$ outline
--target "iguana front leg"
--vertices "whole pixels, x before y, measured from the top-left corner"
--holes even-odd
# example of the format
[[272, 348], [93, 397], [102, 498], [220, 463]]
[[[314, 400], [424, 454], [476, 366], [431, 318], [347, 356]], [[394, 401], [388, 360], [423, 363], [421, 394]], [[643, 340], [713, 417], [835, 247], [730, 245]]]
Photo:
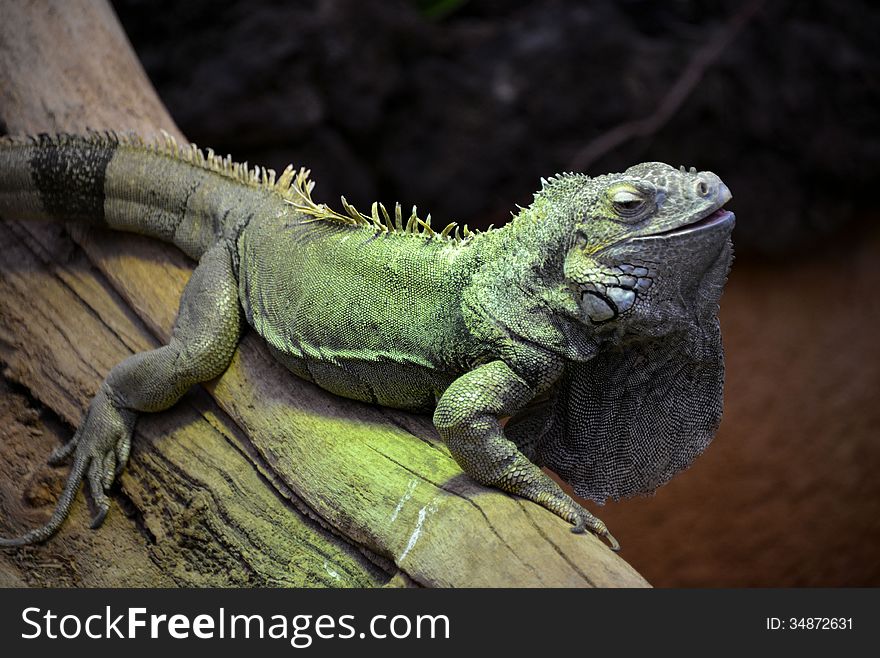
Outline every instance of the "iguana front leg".
[[532, 402], [509, 419], [503, 430], [506, 437], [515, 444], [525, 457], [537, 465], [541, 466], [538, 456], [538, 449], [553, 421], [553, 399], [545, 399], [538, 402]]
[[607, 540], [613, 550], [619, 550], [619, 544], [608, 531], [604, 523], [578, 504], [562, 490], [560, 486], [537, 466], [523, 455], [514, 443], [505, 436], [498, 418], [515, 413], [541, 392], [537, 386], [531, 385], [511, 369], [505, 362], [498, 360], [479, 367], [456, 379], [441, 396], [434, 414], [434, 423], [453, 456], [467, 474], [482, 484], [495, 487], [536, 502], [574, 525], [572, 532], [582, 532], [587, 528]]
[[18, 546], [46, 540], [56, 532], [66, 517], [85, 477], [97, 510], [91, 527], [101, 525], [111, 502], [105, 493], [127, 462], [131, 439], [138, 412], [156, 412], [170, 407], [195, 383], [208, 380], [221, 374], [229, 364], [240, 335], [240, 311], [236, 284], [228, 248], [221, 243], [205, 253], [184, 291], [177, 319], [168, 345], [132, 356], [113, 368], [90, 405], [84, 420], [71, 440], [53, 453], [49, 463], [58, 463], [73, 454], [73, 465], [64, 490], [50, 519], [45, 525], [16, 538], [0, 538], [0, 546]]

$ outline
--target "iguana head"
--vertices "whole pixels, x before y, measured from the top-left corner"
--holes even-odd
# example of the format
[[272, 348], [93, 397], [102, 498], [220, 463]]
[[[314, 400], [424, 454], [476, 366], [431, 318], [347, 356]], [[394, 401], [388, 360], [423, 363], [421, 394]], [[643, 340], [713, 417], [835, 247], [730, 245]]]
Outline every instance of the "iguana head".
[[569, 213], [569, 243], [560, 257], [566, 299], [579, 331], [575, 336], [614, 338], [592, 342], [593, 351], [569, 365], [555, 392], [552, 421], [537, 449], [539, 461], [567, 479], [579, 495], [601, 501], [654, 490], [692, 462], [713, 439], [721, 418], [724, 363], [718, 319], [718, 301], [733, 257], [730, 236], [734, 215], [722, 208], [732, 195], [717, 176], [709, 172], [687, 171], [659, 163], [644, 163], [617, 174], [590, 179], [575, 175], [560, 177], [545, 187], [548, 217]]
[[563, 264], [563, 277], [577, 303], [582, 321], [588, 325], [638, 325], [641, 332], [666, 325], [678, 315], [687, 313], [704, 273], [717, 259], [728, 242], [735, 216], [723, 207], [732, 195], [716, 174], [675, 168], [662, 163], [642, 163], [620, 173], [591, 178], [572, 174], [560, 176], [547, 184], [541, 194], [550, 214], [569, 215], [570, 234]]

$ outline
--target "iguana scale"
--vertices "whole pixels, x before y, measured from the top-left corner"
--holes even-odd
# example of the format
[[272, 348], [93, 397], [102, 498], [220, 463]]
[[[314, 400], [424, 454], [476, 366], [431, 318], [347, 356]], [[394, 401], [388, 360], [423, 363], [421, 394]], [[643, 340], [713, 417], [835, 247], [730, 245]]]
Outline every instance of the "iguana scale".
[[733, 214], [723, 209], [731, 194], [715, 174], [649, 162], [596, 178], [566, 173], [544, 181], [533, 202], [504, 227], [476, 233], [452, 224], [436, 232], [427, 218], [374, 204], [368, 216], [342, 200], [344, 213], [314, 202], [308, 172], [289, 167], [276, 179], [274, 171], [237, 164], [166, 137], [153, 143], [117, 133], [0, 138], [0, 217], [72, 220], [148, 235], [174, 244], [199, 263], [184, 291], [169, 344], [125, 359], [108, 373], [72, 440], [52, 453], [52, 464], [73, 456], [73, 467], [53, 515], [45, 525], [0, 545], [16, 546], [45, 540], [59, 529], [84, 479], [98, 508], [92, 527], [100, 525], [111, 504], [105, 493], [126, 463], [137, 414], [170, 408], [190, 386], [222, 374], [239, 341], [242, 317], [265, 340], [275, 357], [294, 373], [338, 395], [401, 409], [433, 413], [435, 426], [463, 471], [479, 482], [533, 500], [574, 525], [573, 531], [591, 530], [619, 548], [604, 524], [572, 499], [539, 467], [548, 466], [570, 482], [579, 495], [600, 501], [653, 490], [691, 462], [711, 440], [720, 421], [723, 360], [717, 316], [718, 301], [731, 262]]

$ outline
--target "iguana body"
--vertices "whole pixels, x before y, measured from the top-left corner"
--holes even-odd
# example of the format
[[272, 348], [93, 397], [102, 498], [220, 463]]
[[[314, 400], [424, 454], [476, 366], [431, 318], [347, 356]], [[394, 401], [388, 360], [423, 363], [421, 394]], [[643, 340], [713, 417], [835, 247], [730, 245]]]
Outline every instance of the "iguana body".
[[649, 163], [597, 179], [568, 173], [545, 182], [534, 202], [505, 227], [481, 233], [434, 232], [427, 221], [374, 205], [368, 217], [344, 203], [345, 215], [313, 202], [307, 172], [251, 170], [167, 139], [151, 146], [134, 137], [95, 133], [84, 136], [48, 136], [0, 140], [0, 217], [79, 220], [171, 241], [199, 263], [185, 291], [169, 345], [126, 359], [109, 373], [72, 441], [54, 453], [52, 462], [74, 455], [72, 472], [53, 516], [46, 525], [1, 545], [19, 545], [46, 539], [59, 528], [84, 477], [100, 510], [93, 524], [100, 524], [110, 504], [105, 492], [127, 460], [136, 414], [169, 408], [192, 384], [218, 376], [227, 367], [239, 338], [242, 316], [266, 341], [277, 358], [296, 374], [340, 395], [387, 406], [434, 413], [435, 425], [463, 470], [478, 481], [532, 499], [575, 525], [575, 531], [589, 528], [616, 545], [603, 523], [574, 502], [538, 466], [549, 465], [569, 480], [579, 494], [599, 500], [655, 489], [699, 454], [714, 434], [721, 412], [722, 357], [716, 307], [731, 259], [732, 214], [721, 209], [731, 195], [715, 175]]

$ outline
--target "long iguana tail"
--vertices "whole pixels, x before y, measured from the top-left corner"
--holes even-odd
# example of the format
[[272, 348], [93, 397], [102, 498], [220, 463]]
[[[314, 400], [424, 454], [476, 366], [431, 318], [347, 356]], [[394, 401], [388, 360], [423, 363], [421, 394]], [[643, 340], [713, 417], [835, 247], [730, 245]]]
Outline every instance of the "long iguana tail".
[[0, 137], [0, 217], [10, 218], [78, 221], [151, 236], [174, 244], [191, 257], [198, 258], [222, 237], [232, 237], [257, 212], [277, 214], [284, 209], [284, 199], [290, 199], [295, 172], [289, 167], [276, 182], [274, 171], [233, 163], [230, 158], [220, 158], [209, 149], [206, 154], [193, 145], [180, 145], [167, 133], [155, 143], [147, 143], [137, 136], [106, 132], [90, 132], [84, 135], [46, 135], [19, 137]]

